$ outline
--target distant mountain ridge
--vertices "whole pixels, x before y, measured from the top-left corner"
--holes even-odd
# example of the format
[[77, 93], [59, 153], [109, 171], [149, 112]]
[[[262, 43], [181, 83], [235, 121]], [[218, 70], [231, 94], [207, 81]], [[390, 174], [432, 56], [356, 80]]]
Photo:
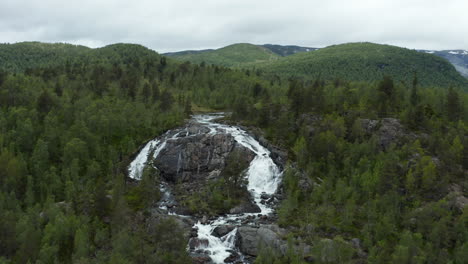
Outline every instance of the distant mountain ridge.
[[[286, 45], [268, 44], [264, 44], [262, 45], [255, 45], [257, 46], [265, 48], [276, 54], [280, 56], [287, 56], [302, 52], [306, 52], [313, 51], [317, 50], [319, 48], [305, 47], [294, 45]], [[188, 55], [201, 54], [214, 51], [217, 49], [204, 49], [202, 50], [186, 50], [182, 51], [172, 52], [163, 53], [162, 55], [173, 57], [178, 57]], [[254, 44], [250, 44], [248, 45], [252, 45]]]
[[466, 50], [443, 50], [439, 51], [433, 50], [418, 50], [418, 51], [436, 55], [443, 58], [447, 59], [456, 69], [461, 74], [465, 77], [468, 78], [468, 51]]
[[246, 43], [239, 43], [213, 50], [209, 50], [193, 51], [193, 50], [169, 53], [165, 53], [164, 55], [172, 57], [180, 61], [189, 61], [193, 63], [205, 63], [218, 65], [228, 67], [241, 67], [258, 63], [278, 60], [281, 56], [267, 48], [262, 46]]
[[[436, 55], [445, 59], [449, 61], [462, 76], [468, 78], [468, 50], [415, 50], [417, 51]], [[306, 47], [294, 45], [292, 45], [262, 44], [264, 45], [255, 45], [257, 46], [265, 48], [278, 55], [282, 57], [285, 57], [299, 53], [315, 51], [321, 48]], [[191, 50], [176, 52], [172, 52], [163, 54], [163, 55], [173, 57], [180, 60], [183, 59], [190, 61], [195, 57], [203, 58], [208, 53], [215, 51], [215, 49], [206, 49], [204, 50]]]
[[220, 49], [199, 51], [187, 51], [168, 54], [164, 54], [181, 61], [189, 61], [195, 63], [205, 63], [238, 68], [252, 68], [259, 69], [268, 74], [303, 77], [308, 78], [321, 78], [330, 79], [339, 78], [344, 80], [365, 81], [372, 81], [380, 79], [384, 75], [392, 75], [396, 80], [409, 82], [417, 72], [421, 84], [429, 86], [434, 85], [446, 86], [450, 85], [467, 87], [468, 81], [457, 72], [463, 73], [466, 62], [459, 56], [465, 56], [465, 51], [448, 51], [444, 52], [430, 51], [423, 52], [394, 46], [363, 42], [361, 43], [350, 43], [330, 46], [325, 48], [315, 48], [290, 45], [286, 46], [270, 44], [261, 45], [245, 44], [235, 44]]
[[[241, 43], [214, 50], [187, 51], [165, 54], [172, 58], [183, 62], [204, 63], [236, 68], [256, 69], [268, 74], [277, 75], [286, 77], [294, 76], [310, 79], [319, 78], [331, 80], [336, 79], [355, 81], [373, 81], [381, 79], [383, 75], [392, 75], [396, 80], [408, 83], [417, 72], [421, 84], [427, 86], [458, 86], [468, 90], [468, 80], [457, 72], [466, 73], [468, 66], [468, 52], [464, 50], [431, 51], [427, 50], [412, 50], [394, 46], [369, 43], [352, 43], [337, 45], [319, 49], [289, 45], [285, 46], [269, 44], [259, 45]], [[135, 56], [144, 57], [148, 60], [159, 59], [159, 53], [137, 44], [115, 44], [95, 49], [77, 45], [57, 43], [24, 42], [13, 44], [0, 44], [0, 69], [17, 72], [21, 72], [30, 68], [59, 65], [77, 60], [86, 61], [92, 60], [105, 62], [117, 58], [123, 61], [132, 61]]]
[[355, 81], [376, 81], [381, 79], [385, 75], [391, 76], [397, 81], [409, 84], [416, 73], [422, 86], [455, 86], [468, 88], [468, 80], [462, 77], [448, 61], [438, 56], [433, 55], [395, 46], [378, 44], [365, 42], [335, 45], [319, 49], [313, 52], [308, 52], [298, 53], [285, 57], [280, 60], [269, 63], [264, 63], [255, 65], [257, 69], [261, 70], [268, 74], [303, 77], [308, 79], [319, 78], [330, 80], [337, 79]]
[[267, 44], [263, 44], [265, 45], [260, 45], [281, 56], [287, 56], [303, 52], [308, 52], [318, 50], [318, 48], [307, 47], [303, 47], [294, 45], [285, 45]]

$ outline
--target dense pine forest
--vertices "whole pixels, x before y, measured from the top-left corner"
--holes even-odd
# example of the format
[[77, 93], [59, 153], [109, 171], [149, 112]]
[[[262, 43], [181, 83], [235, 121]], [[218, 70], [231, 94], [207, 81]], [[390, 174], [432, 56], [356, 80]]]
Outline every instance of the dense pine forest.
[[[27, 45], [0, 45], [0, 263], [193, 263], [187, 252], [187, 240], [174, 219], [168, 217], [149, 222], [150, 206], [162, 196], [156, 184], [158, 175], [136, 182], [127, 178], [127, 166], [144, 143], [168, 130], [182, 125], [196, 111], [224, 111], [233, 113], [225, 122], [242, 125], [288, 153], [288, 159], [281, 188], [285, 196], [278, 208], [278, 224], [289, 232], [284, 238], [290, 245], [304, 243], [313, 247], [308, 259], [291, 249], [283, 256], [265, 246], [254, 263], [325, 263], [468, 263], [468, 213], [467, 208], [468, 166], [468, 95], [466, 87], [453, 85], [451, 81], [424, 79], [428, 72], [393, 72], [375, 81], [359, 81], [344, 74], [308, 77], [283, 70], [285, 74], [267, 75], [258, 70], [229, 68], [205, 63], [195, 64], [164, 57], [140, 45], [116, 44], [97, 49], [61, 44], [31, 43]], [[197, 202], [193, 211], [200, 211], [214, 205]]]

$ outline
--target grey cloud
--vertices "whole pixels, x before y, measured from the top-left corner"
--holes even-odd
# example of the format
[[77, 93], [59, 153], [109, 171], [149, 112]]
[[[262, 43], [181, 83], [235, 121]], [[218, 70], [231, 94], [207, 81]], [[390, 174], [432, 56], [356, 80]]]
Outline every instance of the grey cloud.
[[356, 0], [350, 1], [330, 0], [326, 1], [308, 0], [271, 1], [259, 0], [202, 0], [198, 1], [180, 0], [163, 1], [139, 0], [130, 1], [118, 0], [92, 0], [70, 1], [48, 0], [3, 0], [0, 4], [0, 42], [38, 41], [55, 42], [68, 42], [96, 47], [117, 42], [126, 42], [139, 43], [161, 52], [188, 49], [214, 48], [238, 42], [292, 44], [319, 47], [346, 42], [365, 41], [390, 44], [411, 48], [442, 49], [468, 48], [468, 20], [464, 13], [468, 8], [468, 2], [461, 0], [438, 1], [434, 0]]

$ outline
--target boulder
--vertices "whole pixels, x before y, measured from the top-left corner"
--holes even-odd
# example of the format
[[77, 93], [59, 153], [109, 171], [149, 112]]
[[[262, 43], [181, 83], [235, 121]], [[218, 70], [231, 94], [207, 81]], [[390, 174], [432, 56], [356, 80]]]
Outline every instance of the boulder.
[[221, 226], [217, 226], [213, 231], [211, 235], [218, 237], [222, 237], [229, 233], [233, 230], [234, 230], [235, 226], [229, 225], [219, 225]]
[[243, 254], [249, 254], [247, 255], [257, 256], [258, 252], [259, 236], [258, 238], [257, 233], [258, 229], [253, 227], [243, 226], [238, 228], [238, 236], [236, 241], [236, 245]]
[[246, 201], [241, 204], [231, 209], [230, 209], [229, 213], [231, 214], [250, 213], [257, 213], [261, 212], [261, 210], [259, 206], [252, 201]]
[[275, 225], [266, 225], [258, 228], [247, 226], [242, 226], [238, 228], [236, 244], [240, 251], [244, 254], [252, 256], [258, 256], [258, 247], [261, 245], [266, 246], [271, 248], [275, 251], [279, 252], [284, 255], [286, 252], [285, 250], [287, 242], [283, 240], [282, 241], [281, 236], [284, 231]]
[[230, 256], [225, 259], [224, 260], [225, 263], [235, 263], [239, 258], [239, 254], [237, 252], [233, 251], [232, 251]]
[[195, 237], [191, 237], [189, 241], [189, 247], [190, 249], [194, 249], [202, 247], [204, 248], [208, 247], [209, 243], [210, 242], [206, 239], [202, 239]]
[[192, 259], [192, 263], [197, 264], [207, 264], [212, 263], [211, 258], [205, 254], [195, 253], [191, 253], [190, 256]]

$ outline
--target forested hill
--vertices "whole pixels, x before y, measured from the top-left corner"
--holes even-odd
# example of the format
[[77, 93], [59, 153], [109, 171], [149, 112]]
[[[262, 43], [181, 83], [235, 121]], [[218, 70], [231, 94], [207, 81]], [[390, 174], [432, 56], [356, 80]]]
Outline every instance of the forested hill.
[[300, 76], [308, 78], [319, 78], [330, 79], [337, 78], [345, 80], [362, 81], [373, 81], [381, 79], [385, 75], [392, 76], [395, 80], [409, 83], [416, 72], [423, 86], [467, 86], [467, 80], [461, 76], [449, 62], [436, 56], [394, 46], [369, 43], [351, 43], [347, 44], [337, 45], [306, 53], [301, 53], [289, 56], [275, 62], [261, 64], [256, 67], [270, 73], [285, 75]]
[[169, 53], [168, 55], [180, 61], [189, 61], [193, 63], [203, 63], [212, 64], [229, 67], [242, 67], [246, 65], [250, 65], [262, 62], [277, 61], [281, 56], [277, 54], [265, 47], [244, 43], [230, 45], [216, 50], [191, 51], [176, 53]]
[[281, 56], [287, 56], [298, 53], [314, 51], [318, 49], [318, 48], [307, 47], [303, 47], [294, 45], [283, 45], [267, 44], [263, 44], [265, 45], [260, 45], [262, 46]]
[[[321, 78], [328, 80], [338, 79], [350, 81], [374, 81], [379, 80], [385, 75], [389, 75], [397, 81], [402, 81], [409, 84], [415, 74], [417, 74], [423, 86], [447, 86], [468, 87], [468, 80], [463, 78], [449, 62], [437, 56], [394, 46], [369, 43], [348, 43], [319, 49], [272, 45], [257, 46], [249, 44], [238, 44], [216, 50], [194, 51], [187, 53], [174, 53], [169, 55], [180, 61], [190, 61], [194, 63], [206, 63], [241, 68], [258, 69], [266, 73], [288, 77], [299, 77], [309, 79]], [[269, 55], [270, 49], [275, 56]]]
[[65, 63], [67, 60], [72, 59], [85, 54], [91, 50], [88, 47], [62, 43], [57, 43], [25, 42], [12, 44], [0, 44], [0, 68], [8, 71], [21, 72], [29, 68], [34, 68], [43, 66], [58, 65]]
[[[193, 262], [187, 251], [188, 240], [194, 238], [192, 224], [183, 232], [187, 219], [161, 213], [155, 206], [162, 196], [160, 190], [161, 176], [147, 165], [140, 182], [131, 181], [126, 175], [131, 159], [145, 143], [182, 124], [195, 111], [230, 111], [233, 115], [226, 121], [242, 125], [286, 160], [280, 192], [273, 199], [278, 202], [277, 215], [253, 218], [268, 221], [271, 231], [266, 233], [271, 246], [253, 251], [259, 236], [249, 234], [248, 256], [255, 264], [356, 263], [468, 263], [468, 198], [468, 93], [448, 86], [421, 88], [430, 76], [412, 73], [409, 85], [387, 77], [370, 82], [338, 80], [341, 76], [328, 75], [331, 79], [282, 78], [257, 71], [175, 61], [140, 45], [117, 44], [95, 49], [63, 45], [32, 43], [7, 46], [14, 47], [0, 72], [0, 263], [113, 263], [184, 264]], [[236, 202], [228, 191], [246, 182], [231, 180], [238, 175], [231, 172], [195, 188], [197, 192], [189, 193], [183, 188], [176, 189], [179, 201], [183, 201], [196, 221], [206, 219]], [[387, 50], [395, 48], [371, 44], [359, 44], [376, 48], [372, 55], [362, 51], [355, 64], [332, 64], [329, 72], [342, 72], [364, 61], [393, 61]], [[353, 58], [353, 48], [345, 45], [337, 58]], [[422, 62], [443, 64], [433, 56], [423, 54]], [[358, 71], [377, 79], [373, 66], [364, 64], [368, 71]], [[204, 251], [191, 257], [209, 263]], [[397, 48], [396, 58], [414, 56]], [[324, 57], [336, 58], [325, 49]]]
[[[186, 248], [187, 243], [174, 222], [169, 219], [154, 222], [150, 229], [141, 215], [142, 210], [158, 199], [158, 184], [152, 182], [143, 189], [134, 184], [125, 184], [126, 169], [130, 158], [144, 142], [161, 134], [169, 129], [180, 125], [199, 105], [216, 109], [230, 109], [242, 94], [250, 105], [254, 105], [265, 93], [274, 96], [275, 92], [267, 81], [255, 75], [216, 66], [202, 66], [174, 62], [140, 45], [118, 44], [91, 50], [78, 47], [34, 43], [29, 51], [24, 45], [10, 45], [19, 49], [11, 52], [8, 60], [2, 60], [2, 65], [13, 65], [0, 71], [0, 263], [189, 263]], [[250, 96], [256, 87], [256, 98]], [[66, 58], [58, 59], [63, 53], [67, 54]], [[59, 47], [70, 51], [64, 52]]]
[[92, 49], [87, 47], [61, 43], [22, 42], [14, 44], [0, 44], [0, 69], [13, 72], [23, 72], [31, 69], [59, 67], [63, 66], [68, 67], [75, 63], [104, 63], [117, 62], [125, 64], [129, 63], [140, 58], [144, 58], [147, 60], [159, 60], [159, 54], [140, 45], [134, 44], [113, 44], [100, 48]]

